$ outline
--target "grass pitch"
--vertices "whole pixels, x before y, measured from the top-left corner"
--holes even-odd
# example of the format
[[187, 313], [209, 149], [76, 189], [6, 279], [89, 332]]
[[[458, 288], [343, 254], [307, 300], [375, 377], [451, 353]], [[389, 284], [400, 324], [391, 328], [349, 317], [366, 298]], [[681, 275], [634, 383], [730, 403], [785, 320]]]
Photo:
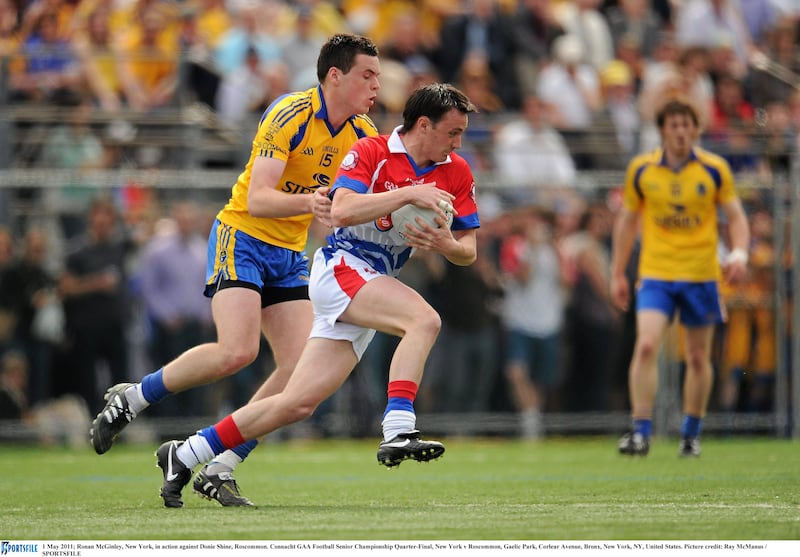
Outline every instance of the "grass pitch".
[[554, 439], [538, 443], [492, 440], [444, 439], [448, 451], [440, 461], [424, 464], [409, 461], [390, 471], [376, 463], [377, 440], [293, 442], [261, 445], [236, 472], [240, 487], [258, 508], [226, 508], [194, 496], [189, 485], [184, 491], [184, 509], [164, 509], [158, 494], [162, 476], [153, 455], [157, 445], [119, 445], [101, 457], [92, 451], [0, 445], [0, 504], [3, 540], [588, 540], [800, 540], [800, 444], [792, 441], [768, 439], [705, 439], [701, 459], [678, 459], [676, 440], [656, 440], [647, 458], [630, 458], [617, 455], [615, 437]]

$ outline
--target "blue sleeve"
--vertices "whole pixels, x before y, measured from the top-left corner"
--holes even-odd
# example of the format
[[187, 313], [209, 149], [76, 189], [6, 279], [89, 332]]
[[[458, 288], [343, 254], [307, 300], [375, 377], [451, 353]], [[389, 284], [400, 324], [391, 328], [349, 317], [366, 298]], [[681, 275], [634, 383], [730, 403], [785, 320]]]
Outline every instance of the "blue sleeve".
[[347, 176], [338, 176], [329, 193], [329, 197], [332, 198], [334, 193], [338, 188], [343, 187], [353, 190], [359, 193], [367, 193], [369, 188], [367, 184]]

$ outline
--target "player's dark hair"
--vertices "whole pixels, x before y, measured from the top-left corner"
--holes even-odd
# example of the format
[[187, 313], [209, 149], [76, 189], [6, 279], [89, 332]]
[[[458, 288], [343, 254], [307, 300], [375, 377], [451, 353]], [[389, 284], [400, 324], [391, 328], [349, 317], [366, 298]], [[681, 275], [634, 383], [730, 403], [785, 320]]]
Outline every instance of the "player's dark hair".
[[330, 68], [335, 67], [347, 74], [354, 65], [358, 54], [363, 54], [374, 57], [378, 57], [378, 48], [369, 38], [354, 34], [340, 33], [334, 35], [322, 46], [317, 62], [317, 76], [320, 82], [323, 82]]
[[682, 115], [689, 116], [697, 127], [699, 124], [699, 116], [697, 111], [693, 104], [687, 100], [679, 98], [671, 98], [661, 106], [656, 115], [656, 121], [658, 128], [662, 128], [667, 118], [674, 115]]
[[456, 109], [465, 114], [477, 112], [477, 109], [465, 94], [451, 84], [445, 83], [432, 83], [420, 87], [413, 92], [406, 102], [403, 112], [403, 126], [401, 132], [406, 132], [413, 128], [419, 118], [424, 116], [429, 118], [435, 125], [447, 112]]

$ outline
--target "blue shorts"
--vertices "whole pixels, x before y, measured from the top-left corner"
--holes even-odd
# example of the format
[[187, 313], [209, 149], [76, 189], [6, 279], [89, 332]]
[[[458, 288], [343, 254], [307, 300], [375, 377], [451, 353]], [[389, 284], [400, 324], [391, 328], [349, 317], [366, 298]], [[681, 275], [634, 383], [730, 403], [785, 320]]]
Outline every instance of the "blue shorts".
[[681, 323], [689, 327], [703, 326], [724, 322], [724, 316], [717, 281], [700, 282], [668, 281], [649, 279], [643, 279], [637, 291], [636, 306], [637, 311], [646, 310], [656, 310], [662, 312], [671, 320], [677, 310], [679, 313]]
[[537, 337], [515, 330], [508, 330], [507, 339], [508, 343], [506, 355], [506, 363], [518, 362], [523, 364], [527, 367], [529, 375], [535, 383], [545, 386], [553, 386], [557, 380], [559, 367], [559, 354], [560, 338], [558, 334]]
[[217, 290], [233, 287], [242, 287], [252, 289], [262, 294], [262, 307], [288, 300], [301, 299], [308, 299], [309, 270], [307, 257], [304, 251], [298, 252], [266, 243], [219, 221], [215, 220], [209, 235], [205, 295], [211, 298]]

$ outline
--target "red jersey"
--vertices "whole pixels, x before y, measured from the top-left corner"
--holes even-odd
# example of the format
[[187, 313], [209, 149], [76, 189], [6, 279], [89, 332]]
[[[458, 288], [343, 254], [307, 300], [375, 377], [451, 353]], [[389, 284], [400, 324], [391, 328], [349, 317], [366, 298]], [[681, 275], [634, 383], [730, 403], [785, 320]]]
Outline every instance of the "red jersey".
[[[364, 194], [379, 193], [400, 188], [435, 182], [437, 187], [455, 195], [453, 206], [457, 210], [450, 230], [464, 230], [480, 227], [475, 198], [475, 181], [469, 165], [460, 155], [453, 153], [444, 161], [425, 168], [418, 167], [410, 157], [396, 128], [391, 134], [364, 138], [356, 142], [344, 158], [335, 179], [331, 194], [341, 186]], [[386, 215], [371, 222], [337, 229], [328, 238], [327, 252], [332, 253], [337, 249], [345, 249], [370, 262], [374, 268], [395, 276], [411, 254], [411, 250], [393, 226], [390, 215]]]

